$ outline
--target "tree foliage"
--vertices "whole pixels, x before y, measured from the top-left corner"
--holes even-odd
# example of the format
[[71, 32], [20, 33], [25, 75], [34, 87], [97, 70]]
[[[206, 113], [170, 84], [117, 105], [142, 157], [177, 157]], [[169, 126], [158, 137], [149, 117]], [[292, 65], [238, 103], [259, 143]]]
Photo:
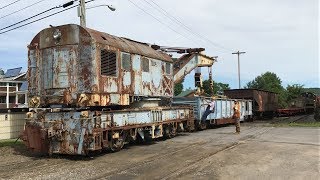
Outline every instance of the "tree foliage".
[[213, 82], [213, 92], [212, 94], [212, 89], [210, 87], [210, 81], [208, 80], [204, 80], [203, 82], [203, 86], [202, 88], [206, 94], [210, 95], [215, 94], [223, 94], [223, 91], [226, 90], [230, 89], [229, 84], [226, 84], [218, 82]]
[[304, 90], [303, 85], [295, 84], [291, 85], [288, 85], [286, 88], [286, 97], [287, 102], [289, 102], [294, 99], [298, 97], [299, 97], [300, 94], [304, 92]]
[[259, 89], [279, 93], [284, 90], [284, 89], [281, 84], [282, 82], [280, 78], [274, 73], [271, 72], [267, 72], [258, 76], [253, 80], [247, 83], [247, 88]]
[[176, 96], [180, 94], [183, 90], [183, 84], [184, 80], [180, 81], [182, 82], [176, 83], [174, 85], [174, 95]]
[[224, 92], [224, 90], [229, 90], [230, 89], [229, 84], [219, 83], [214, 83], [214, 90], [215, 94], [223, 94]]

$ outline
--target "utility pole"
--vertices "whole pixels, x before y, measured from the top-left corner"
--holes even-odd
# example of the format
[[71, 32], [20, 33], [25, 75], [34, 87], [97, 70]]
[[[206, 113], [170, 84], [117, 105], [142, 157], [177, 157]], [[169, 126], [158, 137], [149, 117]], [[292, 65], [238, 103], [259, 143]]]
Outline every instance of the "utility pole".
[[85, 0], [80, 0], [78, 9], [80, 20], [80, 26], [85, 27], [86, 27], [86, 11], [85, 4]]
[[240, 76], [240, 54], [243, 54], [247, 52], [242, 52], [238, 51], [231, 54], [237, 54], [238, 56], [238, 75], [239, 89], [241, 89]]

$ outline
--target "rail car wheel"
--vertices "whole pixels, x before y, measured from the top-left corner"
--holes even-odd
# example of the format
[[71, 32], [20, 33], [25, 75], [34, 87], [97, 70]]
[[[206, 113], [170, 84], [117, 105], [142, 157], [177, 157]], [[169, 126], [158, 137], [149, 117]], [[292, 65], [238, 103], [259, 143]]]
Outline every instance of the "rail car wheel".
[[206, 121], [201, 121], [197, 120], [196, 122], [195, 120], [195, 125], [197, 130], [203, 130], [207, 129], [208, 124], [207, 123]]
[[110, 148], [112, 152], [116, 152], [120, 151], [123, 147], [125, 143], [124, 144], [124, 140], [123, 138], [119, 138], [117, 139], [112, 139], [112, 141], [110, 147]]
[[117, 132], [119, 136], [115, 138], [112, 138], [110, 144], [110, 149], [112, 152], [116, 152], [121, 150], [125, 144], [126, 136], [127, 138], [127, 133], [125, 132]]
[[187, 121], [183, 123], [183, 127], [185, 132], [191, 132], [195, 131], [196, 124], [194, 123], [197, 123], [193, 120], [188, 120], [190, 121]]
[[174, 135], [175, 137], [177, 132], [176, 129], [173, 125], [169, 125], [165, 127], [164, 130], [164, 136], [169, 139], [174, 137]]
[[202, 131], [203, 130], [207, 129], [207, 123], [204, 121], [200, 121], [199, 127]]

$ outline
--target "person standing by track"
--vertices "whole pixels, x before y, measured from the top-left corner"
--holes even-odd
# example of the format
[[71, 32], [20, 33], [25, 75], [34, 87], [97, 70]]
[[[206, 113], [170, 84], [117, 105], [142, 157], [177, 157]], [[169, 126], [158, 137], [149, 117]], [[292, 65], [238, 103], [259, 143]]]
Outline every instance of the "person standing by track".
[[240, 103], [237, 101], [235, 101], [233, 107], [234, 112], [233, 117], [233, 118], [235, 121], [236, 131], [235, 133], [239, 134], [240, 132]]

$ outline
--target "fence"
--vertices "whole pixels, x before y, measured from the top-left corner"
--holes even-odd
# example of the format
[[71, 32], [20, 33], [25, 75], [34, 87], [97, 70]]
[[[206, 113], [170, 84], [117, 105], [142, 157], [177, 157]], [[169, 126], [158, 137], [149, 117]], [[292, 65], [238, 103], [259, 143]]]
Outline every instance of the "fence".
[[11, 139], [18, 138], [20, 134], [21, 131], [23, 130], [25, 122], [25, 118], [26, 112], [9, 112], [5, 113], [0, 113], [0, 140], [5, 139]]

